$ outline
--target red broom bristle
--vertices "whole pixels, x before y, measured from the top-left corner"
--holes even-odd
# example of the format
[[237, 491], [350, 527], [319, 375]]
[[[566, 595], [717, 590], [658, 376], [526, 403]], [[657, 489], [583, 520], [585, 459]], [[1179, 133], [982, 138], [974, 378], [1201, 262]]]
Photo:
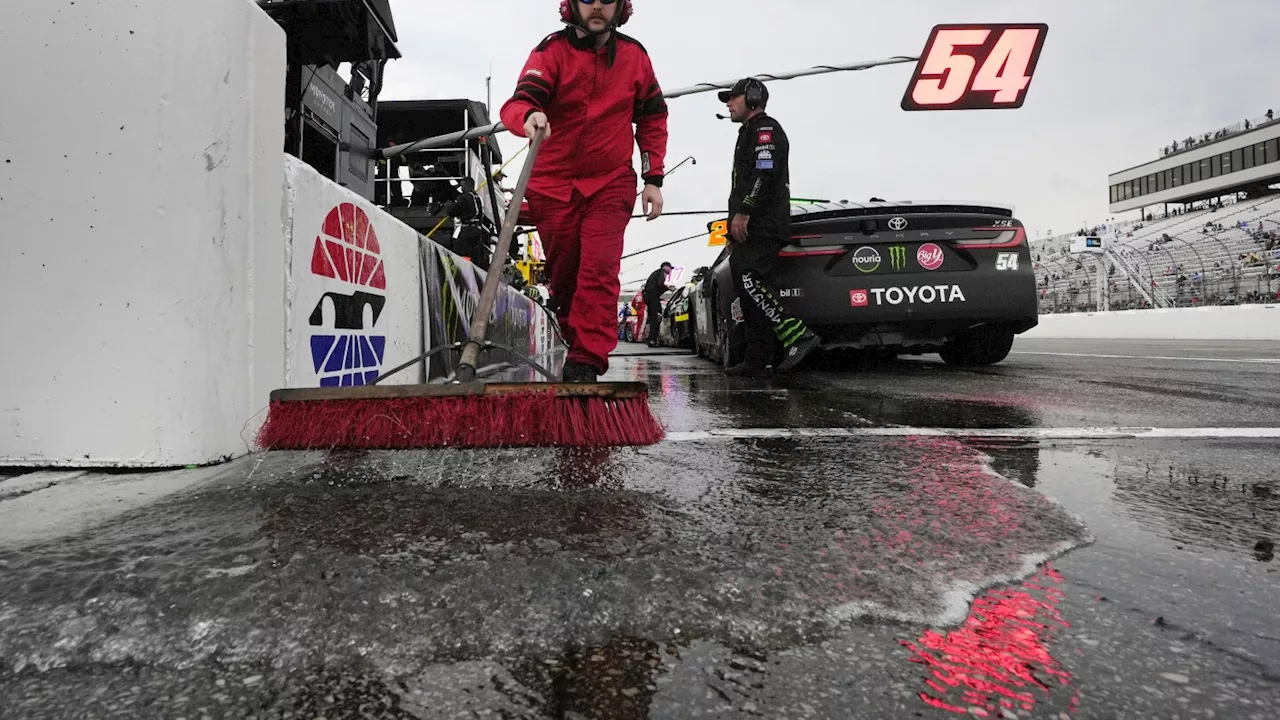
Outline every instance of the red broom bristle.
[[259, 446], [272, 450], [355, 449], [405, 449], [431, 447], [455, 447], [464, 448], [542, 446], [591, 447], [649, 445], [661, 441], [666, 434], [643, 396], [627, 399], [560, 397], [551, 389], [470, 397], [425, 397], [394, 399], [275, 402], [271, 405], [267, 419], [259, 433]]

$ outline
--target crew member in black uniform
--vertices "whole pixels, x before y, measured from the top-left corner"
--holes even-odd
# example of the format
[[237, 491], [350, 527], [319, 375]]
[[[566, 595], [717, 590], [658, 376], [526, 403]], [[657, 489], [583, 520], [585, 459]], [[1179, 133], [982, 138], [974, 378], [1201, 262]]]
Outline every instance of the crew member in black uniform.
[[642, 296], [645, 304], [646, 322], [648, 328], [647, 345], [653, 347], [658, 346], [660, 325], [662, 313], [661, 297], [670, 287], [667, 283], [667, 278], [673, 268], [672, 264], [668, 262], [663, 262], [659, 269], [655, 270], [648, 278], [642, 292]]
[[735, 151], [729, 210], [730, 267], [743, 311], [747, 337], [744, 360], [725, 372], [735, 375], [758, 375], [771, 373], [780, 345], [782, 358], [776, 367], [778, 371], [791, 370], [822, 343], [800, 318], [790, 315], [778, 299], [771, 283], [780, 250], [789, 243], [790, 223], [789, 141], [781, 125], [764, 111], [769, 98], [767, 88], [757, 78], [739, 80], [731, 89], [719, 93], [718, 97], [729, 108], [729, 119], [741, 125]]
[[444, 211], [448, 216], [453, 217], [459, 226], [459, 233], [451, 249], [460, 255], [470, 258], [473, 264], [487, 272], [490, 263], [491, 243], [493, 237], [492, 226], [484, 212], [483, 205], [472, 178], [464, 176], [461, 180], [456, 196], [444, 205]]

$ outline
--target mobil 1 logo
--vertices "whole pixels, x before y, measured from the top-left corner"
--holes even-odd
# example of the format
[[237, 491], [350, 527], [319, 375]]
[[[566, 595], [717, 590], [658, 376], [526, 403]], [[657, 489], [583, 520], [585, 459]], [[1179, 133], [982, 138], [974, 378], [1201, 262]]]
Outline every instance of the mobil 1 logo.
[[879, 269], [882, 259], [879, 251], [872, 247], [868, 246], [863, 246], [853, 253], [852, 262], [856, 269], [864, 273], [869, 273], [874, 272]]

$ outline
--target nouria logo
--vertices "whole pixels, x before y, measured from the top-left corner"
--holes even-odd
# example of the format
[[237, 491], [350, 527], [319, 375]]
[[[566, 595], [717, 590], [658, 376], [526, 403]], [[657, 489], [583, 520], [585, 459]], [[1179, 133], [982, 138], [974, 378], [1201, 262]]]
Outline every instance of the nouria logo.
[[852, 255], [852, 261], [856, 269], [862, 272], [867, 273], [876, 271], [880, 266], [882, 259], [880, 254], [875, 248], [868, 246], [862, 246]]
[[310, 316], [309, 323], [315, 329], [311, 339], [313, 365], [322, 387], [365, 385], [378, 377], [385, 356], [386, 336], [375, 332], [386, 302], [386, 278], [376, 233], [365, 211], [351, 203], [343, 203], [330, 210], [314, 246], [311, 269], [314, 276], [335, 280], [321, 285], [330, 289], [322, 294]]
[[917, 252], [917, 261], [923, 269], [932, 271], [942, 266], [944, 259], [944, 254], [942, 249], [937, 245], [933, 243], [926, 243], [921, 245]]

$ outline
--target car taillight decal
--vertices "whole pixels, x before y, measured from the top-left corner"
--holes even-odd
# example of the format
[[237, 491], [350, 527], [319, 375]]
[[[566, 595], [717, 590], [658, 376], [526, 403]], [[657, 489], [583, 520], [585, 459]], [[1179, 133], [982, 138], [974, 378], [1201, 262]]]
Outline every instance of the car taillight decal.
[[778, 252], [778, 257], [826, 256], [844, 254], [848, 249], [840, 247], [797, 248], [793, 246], [789, 246]]
[[1025, 241], [1025, 229], [1020, 227], [1015, 229], [1001, 228], [974, 228], [975, 231], [1001, 232], [997, 238], [975, 240], [958, 240], [953, 243], [956, 247], [967, 249], [987, 249], [1008, 248], [1020, 246]]

